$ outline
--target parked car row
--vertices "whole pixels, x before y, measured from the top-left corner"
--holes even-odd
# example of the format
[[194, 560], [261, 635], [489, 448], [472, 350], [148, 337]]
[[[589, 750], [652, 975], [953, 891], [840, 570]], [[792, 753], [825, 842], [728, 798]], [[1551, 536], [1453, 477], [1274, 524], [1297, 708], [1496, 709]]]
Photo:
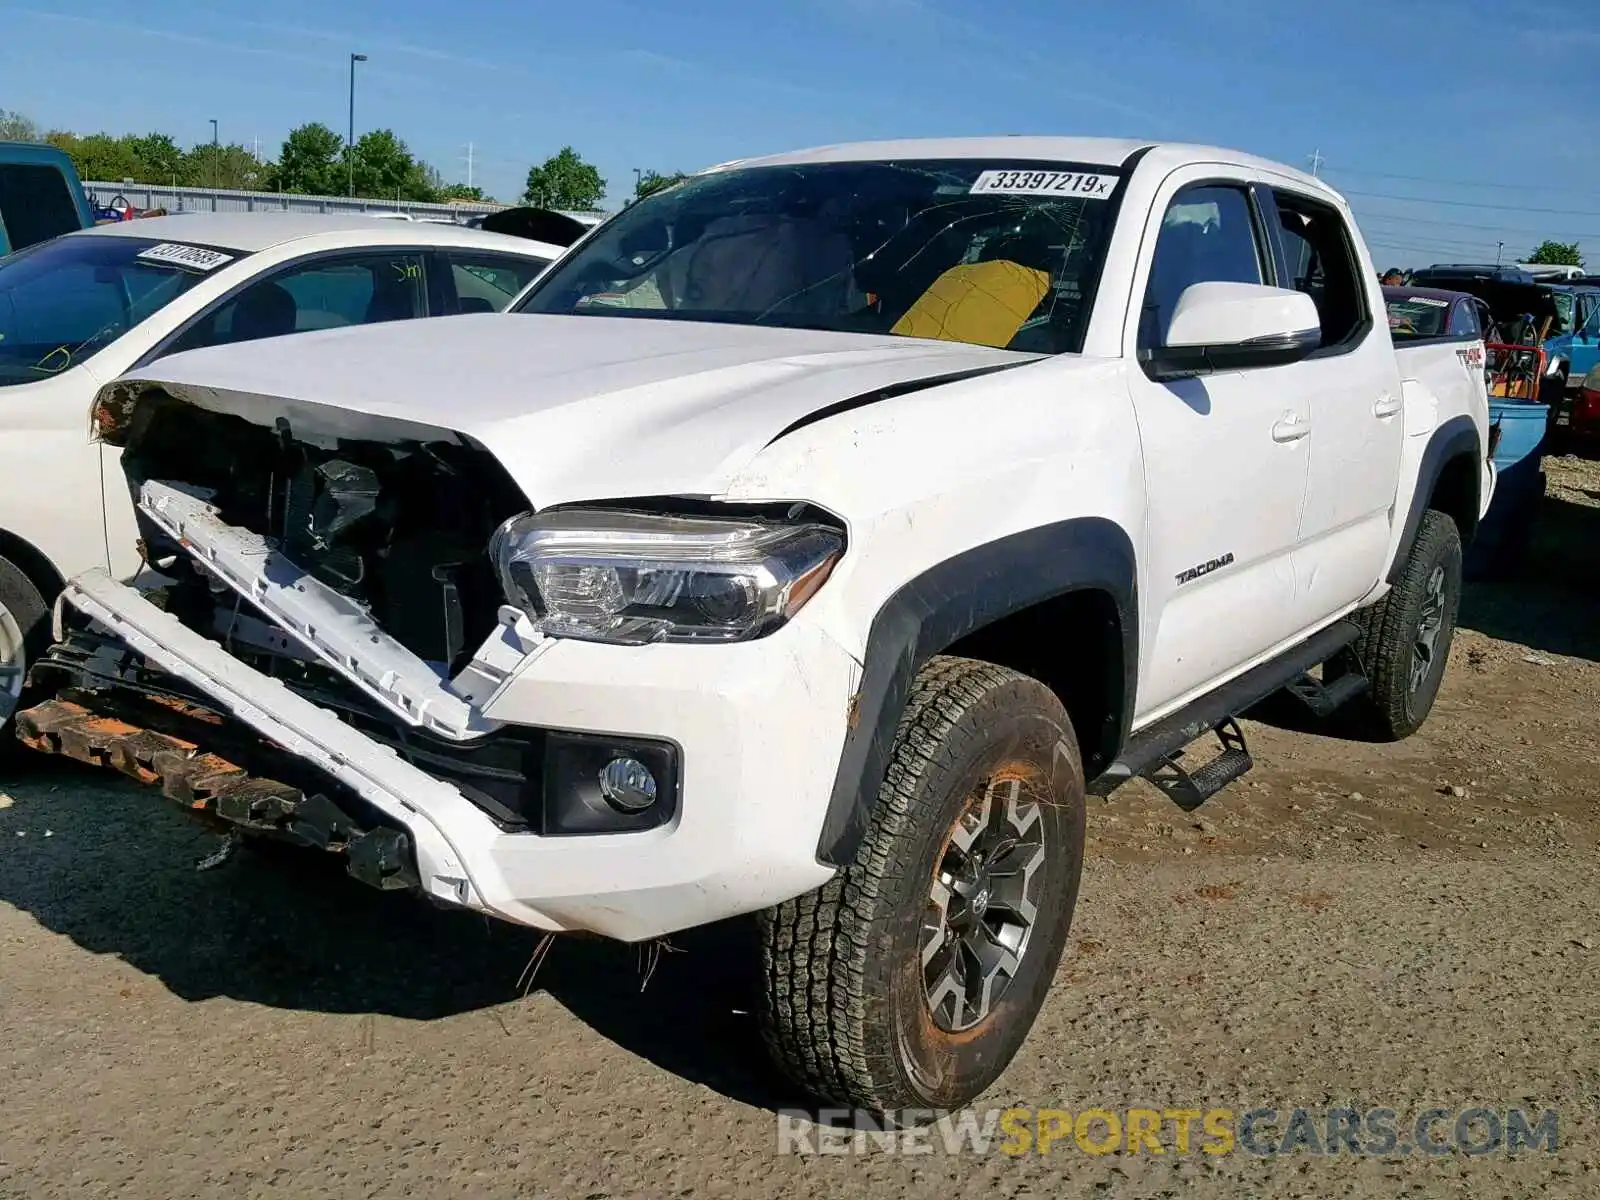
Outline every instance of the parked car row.
[[[139, 222], [64, 237], [0, 266], [0, 362], [13, 378], [0, 511], [39, 525], [40, 549], [0, 578], [25, 744], [125, 771], [237, 837], [272, 838], [341, 855], [354, 878], [536, 928], [640, 941], [733, 916], [760, 914], [764, 1031], [778, 1063], [819, 1098], [884, 1111], [962, 1106], [997, 1077], [1028, 1034], [1066, 943], [1083, 864], [1087, 792], [1145, 776], [1191, 809], [1253, 766], [1237, 714], [1284, 688], [1320, 717], [1339, 711], [1374, 737], [1405, 738], [1428, 717], [1447, 665], [1467, 545], [1495, 489], [1479, 307], [1417, 295], [1401, 340], [1347, 203], [1321, 179], [1234, 151], [1129, 141], [1016, 137], [848, 145], [725, 164], [630, 205], [536, 276], [540, 248], [478, 232], [363, 220], [359, 230], [260, 218]], [[1185, 748], [1210, 731], [1218, 747], [1202, 765]]]
[[[358, 216], [197, 213], [94, 226], [36, 242], [0, 260], [0, 514], [0, 732], [9, 738], [9, 722], [30, 663], [48, 643], [48, 607], [66, 579], [96, 566], [124, 579], [140, 565], [133, 506], [113, 449], [91, 440], [87, 415], [97, 389], [130, 369], [193, 349], [376, 323], [501, 310], [566, 248], [560, 244], [451, 226], [376, 222]], [[11, 216], [11, 229], [38, 229]]]
[[1548, 403], [1562, 425], [1570, 412], [1572, 394], [1583, 380], [1600, 362], [1600, 286], [1580, 276], [1537, 277], [1525, 268], [1467, 265], [1440, 265], [1413, 272], [1407, 287], [1443, 289], [1474, 295], [1484, 302], [1486, 336], [1491, 343], [1536, 347], [1542, 356], [1537, 388], [1523, 398]]

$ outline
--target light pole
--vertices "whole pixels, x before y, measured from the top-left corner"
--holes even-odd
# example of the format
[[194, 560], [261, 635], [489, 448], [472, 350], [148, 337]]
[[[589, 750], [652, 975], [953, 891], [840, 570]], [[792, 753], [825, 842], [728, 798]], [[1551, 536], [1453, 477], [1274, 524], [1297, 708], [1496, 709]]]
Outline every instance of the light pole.
[[354, 197], [354, 105], [355, 71], [356, 63], [367, 61], [367, 54], [351, 53], [350, 58], [349, 111], [349, 120], [347, 134], [347, 149], [349, 174], [348, 195]]
[[213, 153], [212, 157], [213, 173], [213, 188], [220, 187], [219, 147], [218, 132], [218, 120], [213, 117], [210, 121], [213, 128]]

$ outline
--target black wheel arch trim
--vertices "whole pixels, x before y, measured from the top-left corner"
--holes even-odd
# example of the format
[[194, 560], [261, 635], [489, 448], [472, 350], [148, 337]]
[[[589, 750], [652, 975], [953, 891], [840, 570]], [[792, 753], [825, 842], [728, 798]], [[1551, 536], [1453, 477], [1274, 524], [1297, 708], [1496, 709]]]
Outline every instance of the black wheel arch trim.
[[1431, 435], [1419, 464], [1417, 479], [1400, 540], [1386, 577], [1391, 586], [1397, 582], [1414, 541], [1424, 513], [1429, 506], [1447, 463], [1461, 457], [1469, 457], [1474, 467], [1474, 510], [1472, 516], [1475, 525], [1481, 500], [1481, 466], [1485, 453], [1477, 427], [1469, 415], [1458, 415], [1445, 421]]
[[1117, 747], [1127, 739], [1138, 670], [1138, 627], [1135, 553], [1129, 534], [1112, 520], [1086, 516], [1023, 531], [966, 551], [927, 570], [898, 589], [877, 612], [868, 635], [861, 680], [851, 706], [850, 721], [817, 848], [819, 861], [840, 868], [852, 861], [867, 828], [887, 768], [899, 721], [917, 672], [930, 659], [970, 633], [1039, 604], [1077, 591], [1101, 591], [1112, 597], [1122, 634], [1122, 694], [1117, 721]]

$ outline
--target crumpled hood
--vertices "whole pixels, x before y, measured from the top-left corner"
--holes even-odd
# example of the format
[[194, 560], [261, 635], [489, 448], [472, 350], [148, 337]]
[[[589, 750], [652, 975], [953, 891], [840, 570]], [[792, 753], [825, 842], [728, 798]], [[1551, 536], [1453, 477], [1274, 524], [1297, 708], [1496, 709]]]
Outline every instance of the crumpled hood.
[[441, 429], [464, 434], [495, 454], [534, 505], [631, 496], [719, 494], [750, 459], [789, 425], [827, 407], [886, 387], [1033, 360], [1036, 355], [910, 338], [620, 317], [483, 314], [309, 333], [176, 354], [125, 375], [124, 381], [152, 381], [181, 399], [269, 426], [284, 416], [295, 431], [353, 438], [436, 437]]

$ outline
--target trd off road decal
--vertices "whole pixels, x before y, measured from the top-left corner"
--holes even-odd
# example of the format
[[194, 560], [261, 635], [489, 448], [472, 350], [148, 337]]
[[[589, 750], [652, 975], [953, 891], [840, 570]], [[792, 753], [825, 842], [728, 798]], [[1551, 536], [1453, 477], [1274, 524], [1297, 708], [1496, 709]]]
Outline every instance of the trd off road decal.
[[1234, 553], [1230, 552], [1181, 572], [1176, 575], [1176, 583], [1181, 586], [1229, 565], [1235, 561]]

